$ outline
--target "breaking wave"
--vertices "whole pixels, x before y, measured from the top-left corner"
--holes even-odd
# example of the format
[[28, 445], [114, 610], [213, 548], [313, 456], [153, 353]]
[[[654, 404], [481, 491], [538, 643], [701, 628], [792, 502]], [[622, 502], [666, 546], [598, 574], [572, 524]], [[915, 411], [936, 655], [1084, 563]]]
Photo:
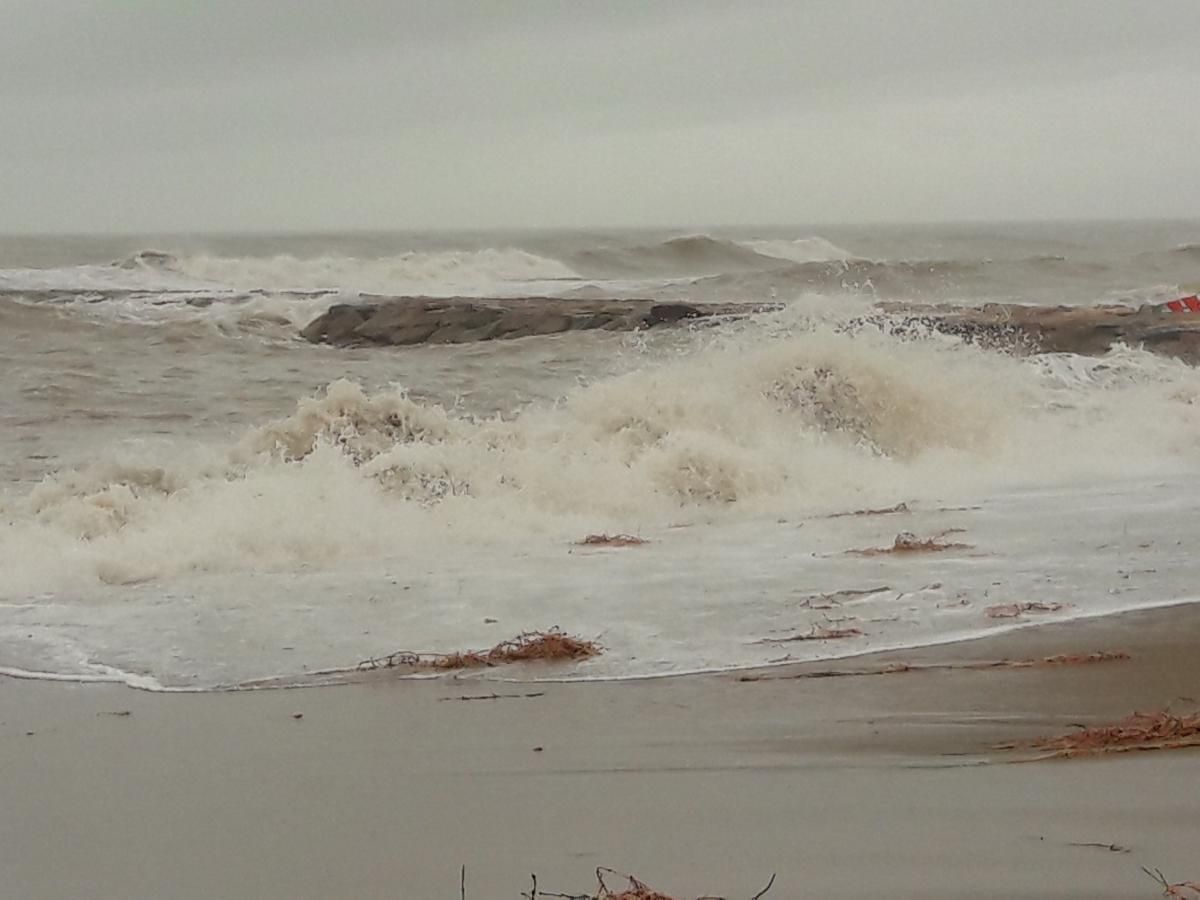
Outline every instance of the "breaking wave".
[[792, 241], [782, 240], [736, 242], [701, 234], [681, 237], [644, 245], [590, 249], [576, 253], [571, 258], [572, 267], [591, 277], [681, 277], [740, 271], [768, 269], [796, 262], [845, 258], [849, 254], [822, 238], [817, 237]]
[[1102, 273], [1109, 267], [1100, 263], [1075, 261], [1059, 255], [1039, 255], [1015, 260], [966, 259], [875, 260], [858, 258], [818, 260], [774, 267], [766, 271], [716, 274], [699, 280], [694, 285], [707, 292], [759, 296], [781, 291], [802, 292], [860, 292], [890, 297], [919, 298], [934, 295], [961, 297], [978, 296], [1009, 299], [1036, 298], [1036, 291], [1045, 291]]
[[[226, 254], [187, 252], [170, 244], [138, 250], [111, 263], [41, 269], [0, 269], [0, 297], [23, 303], [60, 305], [92, 318], [153, 323], [199, 322], [228, 336], [254, 335], [286, 341], [335, 303], [354, 303], [363, 298], [545, 296], [571, 298], [633, 297], [686, 302], [770, 302], [814, 294], [970, 304], [991, 301], [1043, 304], [1162, 303], [1193, 287], [1196, 243], [1111, 257], [1060, 245], [1014, 247], [1001, 242], [935, 258], [869, 258], [814, 235], [795, 239], [731, 239], [703, 234], [654, 239], [583, 234], [514, 237], [514, 245], [477, 249], [420, 250], [377, 256], [378, 246], [363, 242], [363, 254], [332, 252], [237, 255], [237, 244]], [[291, 245], [275, 241], [259, 249], [274, 251]]]
[[517, 249], [491, 249], [476, 251], [413, 252], [382, 258], [327, 256], [304, 258], [289, 255], [232, 257], [178, 254], [147, 248], [105, 265], [86, 265], [46, 269], [0, 269], [0, 297], [33, 304], [51, 304], [80, 309], [95, 317], [156, 323], [184, 320], [203, 321], [226, 333], [269, 333], [276, 338], [294, 337], [296, 332], [337, 302], [351, 302], [364, 295], [405, 296], [517, 296], [532, 292], [551, 294], [579, 281], [575, 272], [558, 261]]
[[561, 262], [518, 249], [489, 249], [474, 251], [411, 252], [382, 258], [339, 256], [296, 257], [291, 255], [230, 257], [206, 255], [180, 255], [148, 248], [106, 265], [88, 265], [49, 269], [0, 269], [0, 291], [7, 293], [53, 291], [232, 292], [310, 293], [319, 291], [443, 295], [501, 292], [505, 284], [578, 279], [578, 274]]
[[411, 398], [401, 387], [373, 394], [345, 380], [299, 402], [293, 414], [252, 429], [227, 448], [181, 447], [138, 455], [109, 454], [87, 468], [62, 472], [4, 503], [0, 539], [0, 570], [5, 593], [145, 582], [195, 572], [282, 571], [402, 552], [416, 559], [436, 548], [561, 540], [604, 529], [665, 528], [683, 514], [735, 520], [925, 497], [946, 497], [1015, 485], [1092, 481], [1125, 473], [1133, 457], [1142, 473], [1175, 466], [1198, 450], [1200, 374], [1186, 366], [1123, 348], [1095, 361], [1062, 356], [1018, 359], [934, 335], [901, 338], [873, 326], [857, 330], [776, 318], [731, 330], [690, 351], [578, 389], [557, 404], [535, 406], [506, 418], [478, 419]]
[[113, 267], [129, 271], [143, 270], [160, 271], [178, 271], [179, 261], [177, 256], [168, 252], [151, 249], [139, 251], [112, 263]]
[[578, 279], [578, 274], [561, 262], [517, 249], [486, 249], [475, 251], [410, 252], [383, 258], [360, 258], [341, 256], [298, 257], [287, 255], [268, 257], [234, 257], [200, 256], [183, 257], [176, 262], [177, 269], [188, 276], [241, 289], [300, 290], [336, 290], [369, 293], [422, 293], [430, 295], [473, 294], [495, 292], [507, 283]]

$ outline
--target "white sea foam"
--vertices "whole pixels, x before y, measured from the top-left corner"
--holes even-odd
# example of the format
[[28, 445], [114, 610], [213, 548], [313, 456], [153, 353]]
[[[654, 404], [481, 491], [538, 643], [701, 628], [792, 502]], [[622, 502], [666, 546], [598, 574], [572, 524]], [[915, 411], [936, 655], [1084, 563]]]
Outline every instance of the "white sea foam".
[[853, 258], [853, 254], [821, 237], [814, 236], [792, 240], [759, 240], [745, 242], [745, 245], [763, 255], [802, 264], [812, 262], [846, 260]]
[[180, 258], [176, 264], [179, 271], [188, 276], [245, 290], [265, 288], [276, 291], [337, 290], [396, 295], [417, 294], [436, 296], [488, 294], [503, 290], [508, 285], [533, 281], [578, 278], [577, 274], [561, 262], [517, 249], [486, 249], [475, 251], [410, 252], [383, 258], [357, 258], [341, 256], [322, 256], [306, 258], [284, 255], [266, 258], [246, 257], [189, 256]]
[[180, 271], [111, 265], [82, 265], [56, 268], [28, 268], [0, 269], [0, 292], [7, 294], [58, 292], [158, 292], [232, 290], [227, 286], [217, 284]]
[[329, 255], [319, 256], [225, 257], [209, 255], [177, 255], [147, 249], [109, 265], [89, 265], [42, 269], [0, 269], [0, 293], [35, 303], [49, 302], [74, 308], [99, 318], [158, 323], [197, 321], [210, 323], [228, 332], [269, 331], [275, 326], [287, 327], [291, 335], [337, 302], [352, 302], [364, 295], [405, 296], [500, 296], [562, 293], [578, 285], [578, 275], [563, 263], [518, 249], [486, 249], [474, 251], [409, 252], [380, 259]]
[[[505, 419], [476, 419], [409, 397], [400, 387], [372, 394], [345, 380], [299, 402], [293, 414], [251, 429], [232, 444], [102, 452], [91, 466], [54, 475], [30, 490], [10, 492], [0, 511], [0, 597], [33, 605], [10, 609], [0, 633], [42, 634], [41, 654], [71, 671], [91, 671], [81, 658], [177, 684], [189, 665], [209, 683], [294, 671], [283, 652], [247, 657], [225, 643], [234, 627], [306, 649], [305, 664], [339, 665], [389, 642], [435, 647], [477, 643], [495, 634], [477, 624], [487, 615], [516, 629], [554, 625], [606, 631], [614, 653], [580, 673], [621, 675], [766, 661], [771, 645], [754, 645], [751, 633], [809, 623], [783, 602], [793, 589], [838, 590], [880, 577], [904, 594], [933, 583], [940, 586], [903, 602], [919, 611], [870, 625], [873, 642], [922, 642], [983, 629], [978, 603], [1019, 590], [1074, 604], [1078, 614], [1181, 597], [1190, 564], [1168, 540], [1185, 516], [1200, 437], [1200, 378], [1193, 368], [1123, 347], [1093, 361], [1063, 355], [1019, 359], [935, 335], [907, 337], [815, 320], [801, 309], [692, 338], [689, 345]], [[846, 548], [887, 545], [896, 531], [965, 527], [982, 555], [894, 564], [848, 561]], [[654, 543], [625, 553], [568, 554], [572, 540], [600, 531], [643, 532]], [[913, 518], [822, 520], [820, 514], [902, 502], [920, 511]], [[1137, 596], [1105, 593], [1127, 587], [1115, 571], [1139, 553], [1170, 577], [1142, 576]], [[155, 632], [172, 634], [169, 660], [145, 644]], [[859, 619], [887, 619], [889, 603], [878, 599]], [[94, 648], [61, 654], [55, 634]], [[326, 632], [341, 616], [363, 627], [334, 635]], [[667, 621], [700, 616], [667, 640]], [[961, 505], [984, 507], [979, 514], [936, 512]], [[1093, 548], [1120, 546], [1120, 560]], [[90, 622], [83, 638], [69, 622]], [[954, 602], [975, 603], [968, 618]], [[384, 612], [367, 600], [384, 594]]]
[[[0, 668], [186, 689], [339, 666], [400, 647], [436, 650], [486, 646], [522, 630], [556, 625], [604, 641], [604, 656], [560, 673], [576, 678], [660, 674], [939, 641], [1008, 626], [983, 615], [986, 605], [1034, 599], [1069, 604], [1046, 620], [1191, 599], [1200, 568], [1185, 538], [1197, 511], [1200, 379], [1190, 366], [1125, 347], [1093, 359], [1063, 354], [1019, 358], [932, 334], [899, 336], [854, 323], [872, 294], [963, 302], [1002, 298], [1053, 303], [1171, 299], [1191, 251], [1139, 255], [1017, 236], [1014, 243], [952, 233], [947, 241], [866, 230], [839, 232], [854, 253], [816, 237], [612, 234], [496, 236], [493, 249], [392, 252], [402, 238], [295, 238], [224, 239], [222, 255], [197, 255], [194, 242], [147, 239], [176, 253], [138, 252], [112, 265], [0, 271], [5, 357], [14, 371], [0, 459], [12, 481], [0, 501]], [[704, 329], [582, 335], [400, 351], [338, 350], [295, 341], [296, 330], [333, 302], [355, 302], [361, 295], [590, 293], [725, 301], [791, 295], [812, 291], [780, 313]], [[888, 546], [900, 530], [926, 537], [953, 527], [969, 550], [909, 558], [847, 556], [847, 549]], [[865, 633], [848, 641], [772, 643], [842, 617]], [[638, 532], [651, 542], [620, 551], [575, 546], [593, 532]], [[823, 610], [815, 595], [885, 585], [889, 588]], [[911, 512], [825, 519], [825, 515], [903, 502]], [[73, 244], [38, 257], [7, 256], [17, 264], [76, 259]], [[124, 245], [105, 241], [87, 260], [121, 256]], [[229, 340], [252, 332], [287, 341]]]
[[187, 572], [285, 567], [325, 559], [372, 555], [399, 536], [420, 542], [431, 525], [440, 539], [521, 541], [593, 527], [664, 526], [683, 513], [740, 519], [897, 498], [987, 493], [1019, 486], [1105, 479], [1187, 464], [1200, 441], [1200, 379], [1193, 368], [1123, 347], [1095, 361], [1060, 355], [1023, 360], [970, 347], [940, 336], [904, 341], [868, 328], [852, 336], [824, 326], [749, 346], [759, 327], [703, 349], [581, 388], [554, 407], [532, 407], [511, 420], [473, 420], [409, 398], [400, 388], [370, 396], [352, 382], [338, 381], [317, 397], [302, 399], [293, 415], [250, 431], [232, 448], [172, 452], [147, 459], [103, 458], [85, 470], [62, 472], [5, 505], [5, 593], [99, 580], [137, 581]]

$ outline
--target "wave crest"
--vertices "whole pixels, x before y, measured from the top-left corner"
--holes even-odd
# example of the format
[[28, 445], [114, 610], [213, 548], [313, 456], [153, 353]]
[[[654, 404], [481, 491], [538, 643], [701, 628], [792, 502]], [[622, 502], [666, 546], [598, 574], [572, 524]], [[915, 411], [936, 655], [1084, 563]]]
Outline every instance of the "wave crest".
[[323, 256], [304, 258], [287, 255], [268, 257], [191, 256], [178, 259], [180, 272], [205, 281], [220, 283], [240, 290], [263, 289], [275, 291], [341, 290], [368, 293], [414, 293], [432, 295], [475, 294], [502, 291], [504, 283], [577, 279], [577, 273], [559, 261], [517, 249], [486, 249], [475, 251], [410, 252], [384, 258], [361, 258], [342, 256]]
[[969, 259], [918, 259], [876, 260], [860, 258], [808, 261], [757, 272], [723, 273], [696, 280], [694, 287], [723, 296], [738, 295], [764, 296], [779, 291], [832, 292], [857, 291], [891, 297], [919, 298], [930, 294], [1007, 297], [1020, 297], [1027, 292], [1032, 270], [1041, 289], [1091, 274], [1105, 268], [1102, 264], [1076, 261], [1057, 255], [1040, 255], [1014, 260]]
[[845, 258], [849, 254], [822, 238], [816, 237], [792, 241], [780, 240], [740, 242], [699, 234], [672, 238], [664, 241], [632, 246], [589, 249], [574, 254], [571, 258], [572, 265], [586, 275], [600, 277], [679, 277], [778, 268], [794, 262]]
[[168, 252], [152, 249], [145, 249], [134, 253], [120, 260], [115, 261], [110, 265], [114, 268], [130, 271], [144, 270], [155, 271], [178, 271], [179, 260], [177, 256]]
[[1200, 389], [1195, 371], [1125, 350], [1086, 371], [986, 351], [937, 334], [900, 338], [875, 325], [849, 330], [792, 321], [786, 334], [766, 341], [761, 328], [724, 333], [712, 344], [574, 391], [557, 405], [532, 407], [509, 419], [477, 419], [413, 399], [399, 387], [372, 394], [345, 380], [299, 402], [293, 414], [251, 429], [230, 448], [104, 459], [85, 469], [60, 473], [4, 507], [0, 567], [10, 590], [151, 580], [193, 571], [281, 570], [314, 563], [392, 554], [420, 554], [426, 546], [569, 540], [583, 533], [664, 527], [689, 508], [709, 517], [792, 515], [798, 510], [985, 490], [998, 485], [1123, 473], [1132, 452], [1144, 470], [1155, 465], [1146, 448], [1165, 459], [1196, 451]]

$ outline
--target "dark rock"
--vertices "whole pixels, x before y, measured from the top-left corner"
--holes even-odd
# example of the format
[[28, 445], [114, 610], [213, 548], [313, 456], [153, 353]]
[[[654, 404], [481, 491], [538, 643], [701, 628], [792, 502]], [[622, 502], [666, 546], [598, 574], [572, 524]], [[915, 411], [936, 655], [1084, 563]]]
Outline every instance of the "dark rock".
[[[427, 343], [459, 343], [555, 334], [583, 330], [632, 330], [737, 317], [779, 308], [765, 305], [660, 303], [644, 299], [516, 298], [374, 298], [361, 305], [336, 304], [300, 332], [309, 341], [343, 346], [364, 345], [400, 346]], [[996, 303], [975, 307], [934, 306], [885, 303], [878, 306], [897, 330], [930, 328], [989, 346], [1011, 349], [1015, 352], [1065, 352], [1098, 356], [1120, 342], [1196, 364], [1200, 362], [1200, 314], [1170, 313], [1162, 307], [1046, 307]]]
[[428, 343], [457, 343], [547, 335], [583, 330], [634, 330], [718, 316], [745, 315], [765, 309], [759, 306], [662, 304], [649, 300], [603, 300], [547, 298], [373, 298], [371, 303], [360, 305], [335, 305], [300, 332], [308, 341], [345, 346], [372, 344], [398, 346]]
[[703, 315], [698, 307], [680, 303], [667, 303], [665, 304], [655, 304], [646, 315], [645, 321], [648, 326], [665, 323], [672, 323], [687, 319], [699, 318]]
[[345, 344], [355, 342], [355, 330], [376, 312], [377, 307], [364, 305], [360, 306], [344, 304], [339, 304], [331, 307], [323, 314], [303, 329], [300, 334], [310, 342], [317, 343]]
[[951, 334], [990, 345], [1009, 346], [1019, 351], [1073, 353], [1083, 355], [1101, 355], [1120, 343], [1180, 359], [1191, 364], [1200, 363], [1200, 315], [1167, 312], [1162, 306], [1125, 307], [1121, 306], [1084, 307], [1040, 307], [1015, 304], [989, 304], [979, 307], [919, 306], [884, 303], [881, 307], [887, 313]]
[[1200, 362], [1200, 324], [1196, 325], [1158, 328], [1148, 330], [1140, 336], [1140, 342], [1146, 349], [1156, 353], [1177, 358], [1194, 365]]

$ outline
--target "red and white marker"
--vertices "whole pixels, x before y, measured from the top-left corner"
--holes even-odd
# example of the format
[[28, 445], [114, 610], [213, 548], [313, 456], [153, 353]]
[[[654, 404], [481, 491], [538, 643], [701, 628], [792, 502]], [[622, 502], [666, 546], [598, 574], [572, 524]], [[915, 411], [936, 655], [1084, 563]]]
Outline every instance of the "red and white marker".
[[1171, 301], [1166, 304], [1166, 308], [1173, 313], [1191, 312], [1189, 313], [1200, 313], [1200, 298], [1196, 294]]

